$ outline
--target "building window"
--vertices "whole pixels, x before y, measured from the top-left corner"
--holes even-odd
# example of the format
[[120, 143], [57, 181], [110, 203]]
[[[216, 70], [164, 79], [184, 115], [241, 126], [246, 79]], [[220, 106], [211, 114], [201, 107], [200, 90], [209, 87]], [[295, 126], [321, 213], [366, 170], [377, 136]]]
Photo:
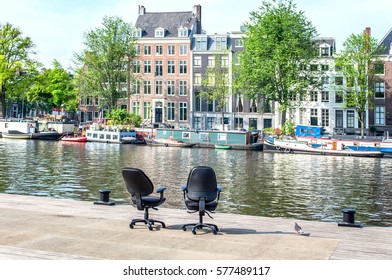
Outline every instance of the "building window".
[[216, 37], [216, 43], [215, 41], [216, 46], [216, 50], [220, 50], [227, 49], [227, 38], [225, 37]]
[[354, 128], [354, 122], [355, 118], [354, 111], [352, 110], [348, 110], [347, 113], [347, 128]]
[[133, 113], [139, 115], [140, 115], [140, 102], [138, 101], [134, 101], [133, 104]]
[[329, 91], [322, 91], [321, 96], [322, 97], [321, 100], [323, 102], [329, 102]]
[[320, 55], [323, 56], [330, 56], [330, 54], [329, 47], [324, 46], [326, 47], [321, 47], [320, 50]]
[[179, 120], [182, 121], [187, 121], [187, 103], [185, 102], [180, 102], [179, 105]]
[[168, 55], [175, 55], [175, 46], [173, 45], [168, 45]]
[[155, 61], [155, 76], [162, 76], [163, 74], [163, 62], [161, 61]]
[[144, 48], [144, 55], [151, 55], [151, 46], [149, 45], [145, 45]]
[[163, 47], [162, 45], [159, 45], [155, 46], [155, 55], [163, 55]]
[[196, 85], [201, 85], [201, 73], [194, 73], [194, 79], [193, 83]]
[[317, 71], [318, 69], [318, 65], [316, 64], [311, 64], [310, 67], [310, 71]]
[[235, 42], [235, 47], [243, 47], [244, 46], [244, 42], [243, 39], [236, 39]]
[[375, 82], [375, 98], [385, 98], [384, 92], [385, 90], [385, 83], [383, 82]]
[[328, 127], [329, 125], [329, 109], [323, 109], [321, 110], [322, 116], [322, 124], [320, 124], [324, 127]]
[[170, 121], [174, 121], [175, 119], [175, 103], [173, 102], [168, 102], [167, 105], [167, 119]]
[[144, 64], [144, 73], [146, 74], [150, 74], [151, 72], [151, 61], [149, 60], [147, 60], [143, 62]]
[[257, 126], [257, 118], [249, 118], [249, 129], [255, 129], [259, 128]]
[[182, 96], [186, 96], [187, 94], [187, 81], [179, 81], [179, 95]]
[[179, 63], [179, 70], [180, 74], [187, 74], [187, 61], [185, 60], [180, 60]]
[[196, 44], [195, 49], [198, 50], [207, 50], [207, 37], [197, 37], [196, 40]]
[[140, 94], [140, 80], [134, 80], [132, 83], [132, 94]]
[[322, 75], [321, 80], [322, 85], [328, 85], [329, 83], [329, 77], [327, 76], [323, 76]]
[[170, 74], [175, 74], [175, 61], [173, 60], [169, 60], [167, 63], [167, 73]]
[[335, 103], [343, 103], [343, 92], [341, 91], [336, 91], [335, 94]]
[[376, 106], [375, 109], [375, 124], [378, 125], [385, 125], [385, 107], [383, 106]]
[[202, 118], [200, 117], [194, 117], [194, 129], [199, 130], [203, 129], [202, 128]]
[[179, 46], [179, 54], [182, 56], [186, 56], [188, 52], [188, 45], [184, 44], [183, 44]]
[[318, 123], [318, 110], [316, 109], [310, 109], [310, 125], [316, 125], [317, 127]]
[[215, 60], [214, 56], [208, 56], [207, 60], [208, 64], [207, 62], [208, 67], [214, 67], [215, 65]]
[[162, 80], [156, 80], [155, 83], [155, 94], [157, 95], [161, 95], [163, 94], [162, 87], [163, 83]]
[[200, 56], [195, 56], [193, 62], [194, 60], [194, 67], [201, 67], [201, 63], [202, 61]]
[[140, 54], [140, 45], [135, 45], [133, 46], [134, 52], [134, 54], [135, 56], [139, 56]]
[[135, 28], [132, 33], [132, 36], [136, 38], [141, 38], [142, 36], [142, 29], [138, 28]]
[[335, 77], [335, 85], [342, 86], [343, 84], [343, 77]]
[[178, 28], [178, 37], [188, 37], [188, 29], [186, 28]]
[[86, 105], [89, 106], [93, 106], [93, 98], [91, 96], [87, 96], [86, 99]]
[[375, 65], [375, 74], [378, 74], [383, 75], [385, 73], [384, 64], [378, 63], [376, 64]]
[[140, 61], [138, 60], [133, 60], [132, 65], [132, 69], [133, 73], [137, 74], [140, 73]]
[[145, 80], [143, 81], [144, 85], [144, 94], [146, 95], [150, 95], [151, 93], [151, 81], [147, 80]]
[[228, 67], [229, 65], [229, 57], [227, 56], [222, 56], [221, 62], [221, 66], [224, 67]]
[[316, 91], [312, 91], [310, 94], [310, 101], [315, 102], [319, 101], [318, 100], [318, 92]]
[[151, 103], [149, 102], [144, 102], [143, 105], [144, 106], [143, 110], [144, 108], [143, 113], [143, 117], [145, 120], [150, 119], [151, 119]]
[[324, 71], [324, 72], [329, 70], [329, 65], [321, 65], [321, 70]]
[[343, 128], [343, 110], [336, 110], [335, 113], [335, 127], [339, 128]]
[[234, 53], [233, 56], [235, 66], [236, 65], [240, 65], [240, 60], [241, 62], [240, 58], [240, 55], [238, 53]]
[[155, 30], [155, 37], [164, 37], [165, 33], [165, 32], [164, 28], [158, 28], [156, 29]]
[[171, 96], [175, 94], [175, 81], [171, 80], [168, 80], [167, 83], [167, 95], [171, 95]]

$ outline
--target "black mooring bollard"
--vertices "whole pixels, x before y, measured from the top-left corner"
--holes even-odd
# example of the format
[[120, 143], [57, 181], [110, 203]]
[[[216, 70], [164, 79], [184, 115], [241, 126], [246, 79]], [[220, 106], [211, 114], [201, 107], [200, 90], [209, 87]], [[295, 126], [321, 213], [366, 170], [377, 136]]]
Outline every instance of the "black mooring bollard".
[[114, 202], [110, 202], [109, 199], [110, 193], [111, 191], [107, 189], [101, 189], [100, 191], [99, 189], [100, 195], [100, 201], [93, 202], [95, 203], [93, 204], [107, 205], [111, 206], [116, 204]]
[[344, 208], [346, 209], [342, 209], [343, 217], [343, 221], [342, 223], [338, 223], [338, 226], [358, 227], [362, 227], [362, 225], [360, 224], [355, 223], [355, 216], [356, 210], [351, 208]]

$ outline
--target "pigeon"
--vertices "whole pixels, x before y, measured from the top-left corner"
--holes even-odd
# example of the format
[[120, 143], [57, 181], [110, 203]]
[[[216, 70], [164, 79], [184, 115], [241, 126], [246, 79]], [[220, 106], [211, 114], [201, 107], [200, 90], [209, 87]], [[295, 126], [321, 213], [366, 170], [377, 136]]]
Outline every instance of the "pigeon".
[[296, 221], [295, 224], [294, 228], [295, 230], [298, 234], [303, 234], [304, 232], [301, 227], [301, 226], [298, 225]]

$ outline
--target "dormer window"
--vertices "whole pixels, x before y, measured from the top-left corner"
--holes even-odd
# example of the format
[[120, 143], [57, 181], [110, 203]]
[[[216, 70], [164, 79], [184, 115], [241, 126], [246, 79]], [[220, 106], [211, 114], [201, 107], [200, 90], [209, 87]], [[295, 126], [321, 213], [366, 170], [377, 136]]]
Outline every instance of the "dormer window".
[[142, 29], [140, 28], [135, 28], [132, 33], [132, 36], [135, 38], [141, 38], [142, 36]]
[[188, 37], [188, 28], [185, 28], [182, 27], [178, 28], [178, 37]]
[[330, 49], [330, 45], [326, 44], [321, 44], [319, 48], [320, 57], [321, 56], [331, 56]]
[[163, 28], [156, 28], [155, 31], [155, 37], [165, 37], [165, 29]]

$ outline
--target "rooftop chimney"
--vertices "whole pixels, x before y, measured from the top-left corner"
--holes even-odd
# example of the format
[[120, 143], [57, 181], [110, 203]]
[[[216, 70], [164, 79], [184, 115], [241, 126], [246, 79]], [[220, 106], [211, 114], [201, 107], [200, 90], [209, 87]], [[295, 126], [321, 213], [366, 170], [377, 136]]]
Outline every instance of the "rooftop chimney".
[[369, 36], [371, 36], [371, 28], [370, 27], [366, 27], [366, 29], [364, 31], [365, 34]]
[[140, 6], [139, 4], [139, 15], [144, 15], [146, 12], [146, 10], [144, 6]]
[[193, 12], [196, 16], [196, 17], [197, 23], [196, 21], [197, 27], [196, 34], [200, 34], [202, 33], [201, 16], [201, 5], [194, 5], [193, 8]]

